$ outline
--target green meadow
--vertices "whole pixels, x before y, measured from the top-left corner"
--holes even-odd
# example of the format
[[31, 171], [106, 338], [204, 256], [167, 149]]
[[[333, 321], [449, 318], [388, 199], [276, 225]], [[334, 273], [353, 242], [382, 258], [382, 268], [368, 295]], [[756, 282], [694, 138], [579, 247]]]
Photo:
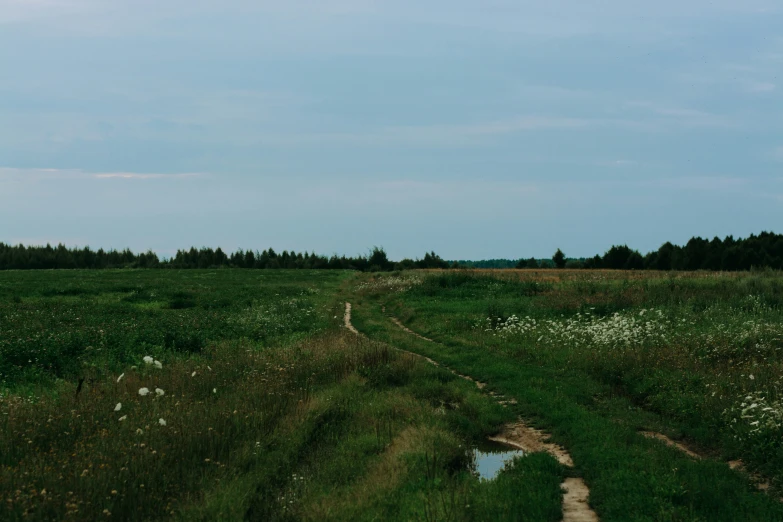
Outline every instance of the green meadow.
[[[0, 271], [0, 519], [5, 520], [530, 520], [563, 520], [561, 483], [568, 477], [581, 478], [589, 489], [589, 505], [600, 520], [783, 520], [780, 487], [783, 473], [783, 279], [778, 272], [706, 273], [543, 270], [417, 270], [379, 274], [318, 270], [142, 270]], [[509, 460], [494, 480], [479, 477], [474, 449], [519, 419], [542, 430], [571, 455], [575, 466], [567, 467], [542, 451]], [[344, 324], [345, 302], [351, 302], [357, 336]], [[654, 433], [682, 443], [693, 455], [644, 434]], [[481, 389], [458, 373], [486, 383]]]

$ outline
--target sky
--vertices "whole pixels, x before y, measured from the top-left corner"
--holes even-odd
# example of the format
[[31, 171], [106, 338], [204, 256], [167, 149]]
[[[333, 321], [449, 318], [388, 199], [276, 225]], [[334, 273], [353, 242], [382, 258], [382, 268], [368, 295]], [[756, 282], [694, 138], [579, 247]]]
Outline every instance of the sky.
[[590, 256], [624, 243], [645, 253], [668, 241], [684, 243], [692, 236], [745, 236], [765, 230], [783, 232], [783, 4], [778, 0], [554, 0], [550, 2], [519, 0], [0, 0], [0, 242], [154, 250], [165, 257], [190, 246], [308, 251], [354, 255], [382, 245], [392, 259], [421, 256], [432, 249], [446, 259], [548, 257], [559, 247], [570, 257]]

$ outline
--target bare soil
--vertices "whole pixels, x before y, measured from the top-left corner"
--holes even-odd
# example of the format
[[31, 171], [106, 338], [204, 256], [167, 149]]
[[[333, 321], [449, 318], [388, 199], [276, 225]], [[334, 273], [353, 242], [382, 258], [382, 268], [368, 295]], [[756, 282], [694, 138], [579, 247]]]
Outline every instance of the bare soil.
[[359, 331], [352, 325], [351, 320], [351, 303], [346, 301], [345, 305], [344, 322], [346, 328], [354, 334], [359, 335]]
[[588, 505], [589, 490], [584, 482], [581, 478], [567, 478], [560, 487], [564, 490], [563, 501], [563, 522], [598, 522], [599, 519], [595, 513]]

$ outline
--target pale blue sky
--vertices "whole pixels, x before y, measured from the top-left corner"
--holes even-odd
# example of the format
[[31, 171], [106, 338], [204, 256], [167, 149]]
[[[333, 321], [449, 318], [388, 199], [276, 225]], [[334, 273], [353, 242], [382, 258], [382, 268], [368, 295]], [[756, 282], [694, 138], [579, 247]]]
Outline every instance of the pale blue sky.
[[689, 237], [778, 231], [783, 218], [783, 5], [779, 0], [598, 1], [444, 0], [254, 0], [0, 0], [0, 241], [153, 249], [165, 255], [192, 245], [355, 254], [382, 244], [394, 259], [434, 250], [446, 258], [547, 257], [558, 246], [571, 256], [593, 255], [621, 242], [647, 252], [667, 240], [684, 243]]

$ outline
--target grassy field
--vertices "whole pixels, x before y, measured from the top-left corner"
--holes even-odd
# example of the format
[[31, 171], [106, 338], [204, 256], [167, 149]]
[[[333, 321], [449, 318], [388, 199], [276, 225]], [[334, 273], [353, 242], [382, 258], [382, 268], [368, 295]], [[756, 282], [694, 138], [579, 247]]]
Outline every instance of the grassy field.
[[[376, 280], [364, 283], [362, 301], [357, 301], [355, 323], [373, 337], [429, 356], [489, 384], [489, 389], [517, 398], [519, 414], [552, 432], [556, 441], [570, 449], [578, 469], [591, 488], [590, 502], [603, 520], [782, 520], [783, 512], [777, 499], [783, 473], [783, 372], [782, 277], [777, 273], [743, 274], [682, 274], [585, 271], [509, 271], [443, 272]], [[655, 431], [686, 442], [705, 458], [695, 460], [659, 442], [639, 435], [643, 431]], [[757, 493], [747, 474], [730, 471], [726, 461], [741, 458], [747, 469], [762, 474], [776, 492]], [[389, 320], [389, 315], [398, 317], [411, 329], [438, 342], [430, 343], [401, 332]]]
[[[602, 520], [783, 520], [779, 489], [783, 475], [783, 310], [783, 278], [777, 273], [724, 274], [586, 271], [420, 271], [378, 275], [330, 271], [175, 270], [125, 271], [37, 271], [0, 273], [0, 453], [0, 520], [186, 519], [191, 520], [561, 520], [561, 481], [570, 474], [582, 477], [590, 488], [590, 504]], [[471, 448], [519, 417], [548, 431], [573, 457], [575, 468], [565, 468], [547, 454], [534, 454], [516, 459], [492, 482], [476, 478]], [[702, 456], [698, 460], [640, 433], [658, 432], [682, 441]], [[397, 348], [424, 355], [487, 384], [485, 390]], [[353, 335], [342, 326], [345, 301], [354, 304], [354, 325], [367, 337]], [[393, 316], [434, 343], [409, 334], [390, 321]], [[517, 403], [500, 406], [486, 392], [499, 392]], [[740, 459], [746, 471], [728, 469], [727, 461]], [[760, 479], [772, 485], [766, 493], [756, 489]]]
[[471, 384], [386, 344], [355, 336], [341, 327], [345, 295], [356, 286], [356, 274], [331, 272], [214, 270], [208, 271], [0, 272], [0, 366], [2, 370], [0, 417], [0, 520], [145, 520], [167, 518], [190, 520], [477, 520], [520, 517], [531, 520], [557, 520], [560, 515], [560, 482], [565, 470], [547, 454], [519, 460], [493, 482], [478, 480], [469, 448], [514, 418]]

